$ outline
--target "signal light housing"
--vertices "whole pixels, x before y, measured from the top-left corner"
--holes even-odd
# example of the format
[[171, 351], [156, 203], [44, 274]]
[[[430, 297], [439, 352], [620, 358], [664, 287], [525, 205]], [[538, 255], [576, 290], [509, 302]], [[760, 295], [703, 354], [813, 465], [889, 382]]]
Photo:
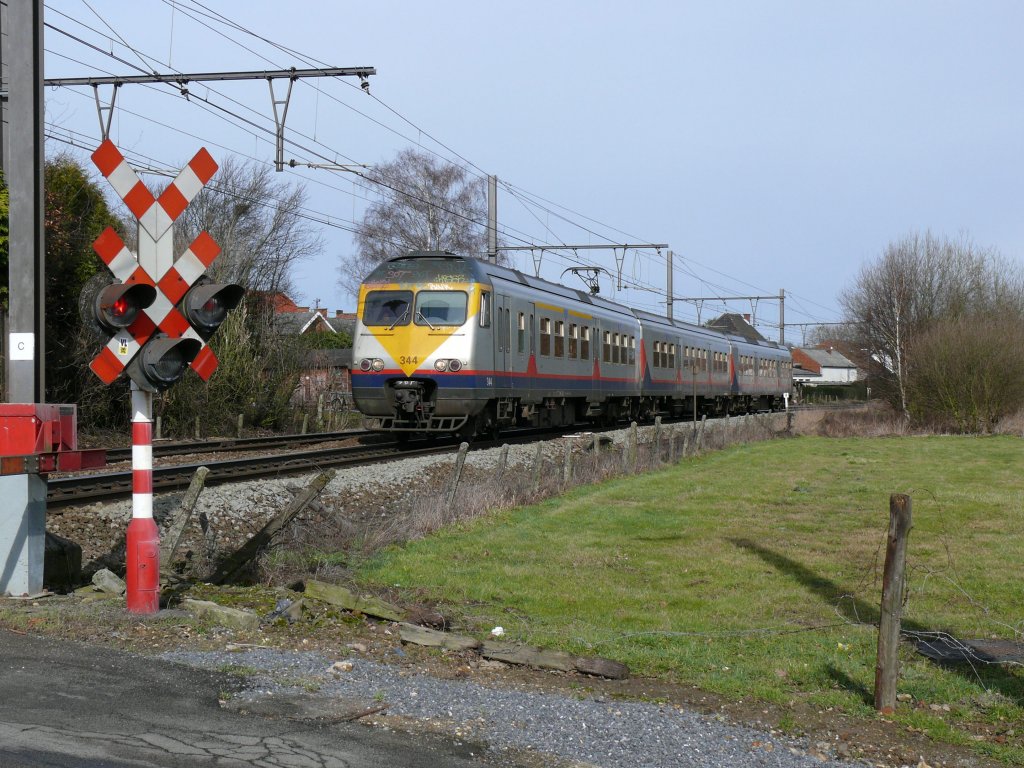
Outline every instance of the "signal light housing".
[[81, 303], [83, 321], [98, 334], [115, 334], [128, 327], [133, 323], [140, 312], [153, 304], [158, 293], [154, 286], [143, 283], [123, 283], [119, 282], [104, 285], [98, 281], [87, 284], [83, 292]]
[[175, 338], [159, 335], [151, 338], [142, 348], [127, 367], [126, 370], [131, 379], [142, 389], [149, 392], [162, 392], [177, 382], [184, 374], [190, 364], [202, 348], [202, 342], [193, 338]]
[[228, 312], [238, 306], [244, 296], [245, 290], [241, 285], [207, 282], [200, 282], [193, 286], [182, 299], [180, 306], [182, 313], [194, 329], [204, 340], [208, 340], [225, 320]]

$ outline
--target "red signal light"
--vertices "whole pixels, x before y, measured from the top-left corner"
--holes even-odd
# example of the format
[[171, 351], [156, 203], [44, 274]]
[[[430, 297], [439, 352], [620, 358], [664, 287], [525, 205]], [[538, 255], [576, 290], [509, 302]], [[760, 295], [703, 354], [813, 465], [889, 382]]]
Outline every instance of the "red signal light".
[[112, 315], [119, 318], [123, 318], [128, 312], [131, 306], [127, 300], [127, 299], [122, 296], [115, 301], [112, 306]]

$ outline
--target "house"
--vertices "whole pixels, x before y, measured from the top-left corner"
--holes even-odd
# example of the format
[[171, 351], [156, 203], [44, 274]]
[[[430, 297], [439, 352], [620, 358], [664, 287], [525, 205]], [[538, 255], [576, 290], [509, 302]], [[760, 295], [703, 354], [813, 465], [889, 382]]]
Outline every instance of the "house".
[[795, 382], [813, 386], [828, 385], [844, 385], [853, 384], [861, 378], [857, 366], [832, 346], [821, 348], [792, 348], [794, 367], [793, 375]]
[[750, 323], [751, 316], [748, 314], [727, 313], [707, 322], [704, 326], [728, 334], [738, 336], [748, 341], [756, 343], [767, 343], [767, 339], [756, 330]]
[[356, 314], [338, 310], [331, 316], [326, 308], [298, 306], [284, 293], [276, 293], [267, 297], [273, 309], [273, 325], [276, 332], [283, 336], [307, 336], [311, 334], [345, 334], [350, 343], [346, 349], [327, 345], [318, 349], [314, 344], [306, 351], [299, 383], [292, 397], [292, 403], [298, 406], [317, 404], [322, 394], [329, 406], [338, 400], [350, 400], [352, 358], [351, 337], [355, 327]]

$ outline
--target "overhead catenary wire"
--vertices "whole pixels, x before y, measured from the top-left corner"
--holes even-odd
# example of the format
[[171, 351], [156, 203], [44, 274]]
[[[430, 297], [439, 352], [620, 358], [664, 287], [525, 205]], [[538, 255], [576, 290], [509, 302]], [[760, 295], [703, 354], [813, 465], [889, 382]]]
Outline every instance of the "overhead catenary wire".
[[[280, 64], [258, 52], [255, 48], [237, 39], [235, 35], [246, 35], [287, 55], [297, 57], [316, 66], [326, 66], [325, 63], [294, 49], [280, 44], [268, 37], [261, 35], [196, 0], [163, 0], [177, 15], [178, 20], [188, 18], [194, 23], [202, 23], [221, 37], [269, 63]], [[580, 222], [587, 221], [604, 230], [618, 232], [623, 231], [547, 199], [501, 179], [502, 186], [533, 219], [547, 231], [554, 234], [549, 226], [545, 225], [536, 211], [541, 211], [570, 226], [575, 227], [602, 241], [612, 242], [613, 238]], [[479, 166], [444, 142], [431, 132], [426, 130], [375, 95], [371, 94], [375, 102], [404, 124], [415, 129], [421, 137], [425, 136], [433, 143], [461, 161], [466, 168], [484, 174]], [[314, 159], [318, 158], [330, 162], [337, 162], [338, 156], [351, 160], [326, 144], [317, 137], [295, 134], [334, 155], [330, 158], [324, 154], [289, 138], [289, 145]], [[358, 112], [362, 117], [410, 142], [415, 140], [372, 116], [353, 107], [325, 89], [323, 95], [349, 109]], [[204, 99], [196, 97], [194, 101], [203, 103], [198, 106], [224, 113], [228, 122], [235, 120], [248, 120], [208, 97]], [[501, 225], [502, 235], [508, 240], [528, 244], [537, 242], [537, 238], [528, 233], [506, 225]], [[729, 281], [734, 281], [760, 291], [765, 289], [750, 284], [700, 263], [689, 256], [678, 254], [677, 263], [692, 262], [694, 267], [715, 272]], [[417, 200], [429, 205], [434, 203], [403, 189], [378, 185], [380, 191], [385, 197], [394, 196]], [[115, 34], [117, 43], [137, 53], [143, 63], [145, 71], [149, 71], [146, 59], [121, 35], [100, 16], [102, 22]], [[661, 289], [651, 286], [639, 278], [629, 282], [635, 289], [656, 294], [661, 293]], [[251, 130], [269, 135], [271, 130], [249, 119]], [[644, 262], [658, 263], [665, 260], [658, 254], [643, 254]], [[580, 262], [567, 254], [563, 254], [556, 259], [561, 263], [579, 264]], [[347, 190], [333, 187], [344, 194], [363, 200], [367, 199]], [[483, 225], [476, 217], [460, 216], [475, 225]], [[452, 160], [426, 147], [421, 147], [447, 162]], [[229, 100], [252, 113], [256, 111], [240, 102]], [[132, 63], [115, 56], [129, 67]], [[565, 239], [556, 235], [555, 239], [564, 243]], [[351, 83], [342, 83], [349, 87], [358, 88]], [[803, 311], [800, 315], [811, 316], [809, 312]], [[218, 94], [218, 98], [229, 99], [222, 94]], [[95, 29], [92, 34], [104, 34]], [[448, 211], [454, 215], [461, 215], [456, 211]], [[160, 61], [154, 57], [149, 57], [151, 61]], [[705, 282], [703, 278], [697, 277], [698, 281]], [[109, 35], [105, 38], [114, 41]], [[549, 251], [555, 260], [554, 252]], [[829, 312], [827, 307], [820, 307]], [[376, 181], [367, 180], [370, 184]]]

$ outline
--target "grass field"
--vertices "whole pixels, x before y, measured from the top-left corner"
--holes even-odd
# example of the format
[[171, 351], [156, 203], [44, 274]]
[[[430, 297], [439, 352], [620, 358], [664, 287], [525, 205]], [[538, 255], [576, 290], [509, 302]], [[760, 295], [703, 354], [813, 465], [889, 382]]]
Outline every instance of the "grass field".
[[[879, 603], [890, 493], [909, 493], [913, 500], [913, 525], [908, 548], [909, 592], [904, 614], [904, 628], [947, 631], [961, 638], [1019, 638], [1024, 626], [1024, 580], [1020, 579], [1024, 534], [1024, 441], [1017, 438], [922, 437], [838, 439], [808, 437], [739, 446], [689, 459], [660, 471], [580, 488], [543, 504], [496, 514], [380, 554], [360, 568], [361, 579], [438, 599], [463, 628], [483, 636], [493, 625], [505, 626], [507, 638], [625, 661], [636, 675], [655, 676], [736, 697], [752, 697], [784, 705], [797, 702], [871, 718]], [[966, 744], [1009, 763], [1024, 764], [1024, 670], [1017, 666], [938, 667], [903, 644], [900, 691], [913, 699], [901, 702], [893, 719], [946, 742]]]

